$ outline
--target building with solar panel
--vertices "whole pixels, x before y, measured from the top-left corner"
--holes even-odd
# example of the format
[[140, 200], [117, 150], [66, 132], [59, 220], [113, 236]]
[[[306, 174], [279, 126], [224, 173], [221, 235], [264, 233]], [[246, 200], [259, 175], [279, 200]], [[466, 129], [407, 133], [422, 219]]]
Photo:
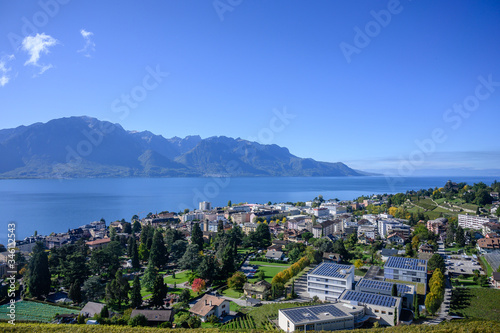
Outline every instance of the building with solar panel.
[[389, 257], [384, 267], [384, 278], [389, 279], [422, 283], [426, 285], [427, 281], [427, 260], [409, 258], [397, 257]]
[[[385, 281], [367, 279], [363, 278], [359, 280], [355, 287], [355, 291], [369, 293], [391, 296], [392, 292], [392, 288], [394, 283]], [[415, 294], [416, 290], [414, 285], [408, 285], [404, 284], [396, 283], [397, 291], [397, 295], [402, 298], [402, 308], [411, 308], [413, 305], [413, 300], [416, 295]]]
[[351, 290], [353, 289], [354, 275], [354, 265], [344, 265], [324, 262], [315, 267], [311, 272], [307, 274], [307, 290], [311, 298], [316, 296], [322, 300], [335, 301], [345, 289]]
[[350, 290], [345, 290], [339, 298], [339, 302], [346, 303], [355, 306], [364, 306], [365, 310], [365, 316], [372, 317], [376, 319], [381, 325], [388, 325], [393, 326], [395, 322], [395, 317], [398, 317], [396, 321], [397, 323], [399, 320], [399, 316], [401, 313], [402, 305], [401, 298], [384, 295], [361, 292]]
[[344, 329], [352, 329], [360, 326], [371, 317], [365, 315], [365, 306], [340, 303], [335, 304], [328, 304], [284, 309], [279, 309], [278, 320], [279, 327], [286, 332], [303, 331], [317, 331], [324, 330], [328, 331]]

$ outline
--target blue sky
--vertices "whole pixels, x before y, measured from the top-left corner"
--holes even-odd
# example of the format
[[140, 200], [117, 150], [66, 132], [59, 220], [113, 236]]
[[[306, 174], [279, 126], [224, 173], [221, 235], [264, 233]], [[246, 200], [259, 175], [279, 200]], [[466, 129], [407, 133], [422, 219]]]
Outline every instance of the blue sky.
[[148, 130], [166, 137], [198, 134], [204, 137], [223, 135], [287, 146], [294, 155], [325, 161], [342, 161], [355, 168], [413, 174], [416, 170], [445, 168], [496, 169], [500, 161], [497, 125], [500, 119], [500, 5], [497, 1], [272, 1], [82, 1], [43, 0], [39, 1], [1, 1], [0, 68], [0, 128], [9, 128], [62, 117], [84, 115], [119, 123], [128, 130]]

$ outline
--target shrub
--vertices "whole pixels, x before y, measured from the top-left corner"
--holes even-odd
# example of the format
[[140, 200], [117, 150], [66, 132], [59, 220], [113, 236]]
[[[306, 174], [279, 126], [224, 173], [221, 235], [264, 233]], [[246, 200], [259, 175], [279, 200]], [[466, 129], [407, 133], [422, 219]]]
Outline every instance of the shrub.
[[133, 326], [131, 327], [142, 326], [146, 326], [148, 322], [146, 317], [142, 314], [138, 314], [129, 320], [128, 325]]

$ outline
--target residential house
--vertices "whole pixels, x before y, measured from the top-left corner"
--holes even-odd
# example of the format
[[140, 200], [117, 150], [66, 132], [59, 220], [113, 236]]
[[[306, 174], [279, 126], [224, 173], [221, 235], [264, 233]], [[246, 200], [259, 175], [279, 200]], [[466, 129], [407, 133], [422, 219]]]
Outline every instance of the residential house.
[[45, 247], [49, 249], [49, 250], [53, 248], [58, 248], [65, 244], [69, 241], [69, 235], [64, 235], [62, 236], [47, 236], [45, 239]]
[[393, 233], [389, 235], [388, 234], [386, 241], [393, 244], [398, 244], [403, 245], [405, 242], [405, 237], [400, 233]]
[[281, 251], [267, 251], [265, 257], [267, 258], [265, 259], [279, 260], [283, 260], [284, 258], [284, 253]]
[[174, 314], [172, 309], [160, 310], [142, 310], [134, 309], [131, 314], [130, 317], [131, 318], [141, 314], [145, 316], [148, 322], [148, 325], [156, 327], [160, 324], [164, 323], [165, 322], [172, 322], [173, 320], [173, 316]]
[[378, 235], [377, 228], [376, 226], [369, 224], [371, 225], [365, 225], [359, 226], [357, 232], [357, 236], [358, 238], [363, 235], [367, 238], [374, 239], [376, 239]]
[[256, 223], [244, 223], [242, 226], [242, 232], [246, 234], [247, 235], [251, 232], [255, 232], [257, 228], [258, 224]]
[[87, 302], [80, 312], [81, 315], [85, 317], [91, 318], [92, 317], [96, 314], [100, 314], [105, 305], [105, 304], [93, 302]]
[[270, 251], [280, 251], [282, 250], [282, 246], [280, 245], [272, 245], [268, 247], [267, 249], [268, 253]]
[[482, 231], [483, 235], [486, 235], [490, 233], [496, 233], [494, 234], [500, 235], [500, 224], [498, 223], [490, 222], [486, 222], [488, 223], [484, 223], [483, 226]]
[[484, 238], [477, 240], [477, 246], [478, 250], [482, 253], [489, 253], [500, 250], [500, 237], [496, 237], [494, 238]]
[[196, 302], [194, 306], [189, 309], [189, 313], [190, 312], [196, 315], [204, 322], [211, 316], [214, 315], [219, 318], [226, 316], [230, 311], [230, 303], [228, 300], [218, 297], [206, 294], [201, 299]]
[[341, 260], [340, 254], [336, 253], [334, 253], [324, 252], [323, 257], [323, 262], [335, 263], [339, 263]]
[[358, 238], [358, 243], [363, 244], [371, 244], [375, 242], [376, 241], [372, 238], [365, 236], [367, 235], [361, 234]]
[[322, 262], [307, 274], [307, 290], [310, 297], [318, 296], [320, 299], [325, 300], [335, 301], [345, 289], [351, 290], [354, 279], [354, 265], [343, 265], [332, 263]]
[[419, 248], [418, 252], [421, 253], [427, 253], [431, 254], [434, 253], [434, 250], [432, 246], [427, 243], [423, 243]]
[[272, 243], [273, 245], [277, 245], [281, 246], [281, 249], [284, 250], [286, 246], [289, 242], [284, 240], [274, 239], [273, 238]]
[[270, 294], [271, 289], [272, 285], [268, 282], [264, 280], [262, 280], [255, 283], [245, 283], [243, 288], [244, 292], [244, 294], [248, 297], [254, 297], [258, 299], [265, 300]]
[[110, 243], [112, 239], [108, 238], [102, 238], [104, 239], [99, 239], [91, 241], [86, 242], [86, 245], [88, 245], [90, 250], [99, 249], [104, 247]]
[[431, 232], [437, 235], [444, 233], [446, 231], [446, 227], [447, 219], [445, 218], [438, 218], [434, 220], [428, 220], [426, 224], [427, 229]]

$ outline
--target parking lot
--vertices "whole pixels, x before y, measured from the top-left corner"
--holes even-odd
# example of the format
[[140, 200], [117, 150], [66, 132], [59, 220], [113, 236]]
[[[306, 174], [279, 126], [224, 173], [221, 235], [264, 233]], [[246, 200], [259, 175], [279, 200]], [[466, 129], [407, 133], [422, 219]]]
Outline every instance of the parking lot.
[[472, 259], [464, 259], [459, 256], [452, 256], [452, 258], [445, 260], [447, 270], [450, 275], [473, 275], [473, 270], [479, 270], [483, 275], [484, 273], [480, 265], [476, 260]]

